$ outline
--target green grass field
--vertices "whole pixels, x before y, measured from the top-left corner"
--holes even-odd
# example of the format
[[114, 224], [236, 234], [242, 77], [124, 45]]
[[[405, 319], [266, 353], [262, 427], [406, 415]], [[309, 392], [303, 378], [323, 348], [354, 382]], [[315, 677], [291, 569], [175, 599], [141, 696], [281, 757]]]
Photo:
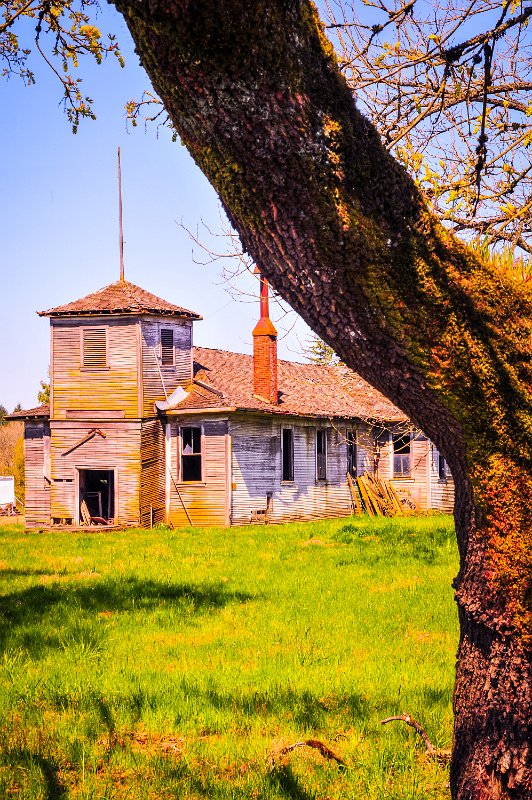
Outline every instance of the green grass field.
[[[451, 697], [457, 637], [456, 614], [450, 584], [458, 566], [451, 518], [437, 516], [392, 521], [357, 519], [247, 528], [27, 534], [18, 526], [0, 528], [0, 797], [23, 799], [95, 798], [235, 798], [289, 798], [296, 800], [355, 798], [448, 798], [447, 771], [425, 755], [422, 739], [402, 723], [379, 724], [382, 718], [406, 711], [420, 721], [437, 747], [449, 747], [451, 738]], [[347, 769], [323, 758], [316, 749], [300, 748], [270, 763], [267, 755], [303, 738], [319, 738], [346, 761]]]

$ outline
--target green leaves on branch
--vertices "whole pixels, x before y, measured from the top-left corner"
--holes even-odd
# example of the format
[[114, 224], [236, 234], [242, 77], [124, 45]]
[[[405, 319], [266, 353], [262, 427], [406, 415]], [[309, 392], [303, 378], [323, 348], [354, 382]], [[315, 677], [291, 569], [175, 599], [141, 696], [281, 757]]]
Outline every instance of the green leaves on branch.
[[82, 91], [82, 79], [75, 75], [81, 56], [91, 56], [99, 65], [107, 55], [113, 55], [123, 68], [124, 61], [115, 36], [109, 33], [104, 35], [94, 21], [100, 9], [99, 0], [61, 0], [57, 2], [30, 0], [4, 0], [1, 5], [0, 18], [0, 56], [2, 76], [8, 78], [14, 75], [20, 77], [27, 86], [35, 83], [34, 61], [41, 59], [55, 74], [63, 91], [62, 104], [75, 134], [82, 118], [95, 119], [92, 99]]

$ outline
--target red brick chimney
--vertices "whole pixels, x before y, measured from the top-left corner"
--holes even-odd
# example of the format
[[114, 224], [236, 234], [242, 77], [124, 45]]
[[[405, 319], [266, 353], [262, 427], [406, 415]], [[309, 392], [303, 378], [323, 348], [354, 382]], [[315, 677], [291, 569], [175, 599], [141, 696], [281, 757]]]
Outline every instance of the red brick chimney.
[[[254, 395], [271, 404], [278, 404], [277, 355], [277, 332], [269, 317], [269, 292], [267, 279], [260, 275], [260, 318], [252, 333], [253, 339]], [[259, 273], [258, 268], [254, 272]]]

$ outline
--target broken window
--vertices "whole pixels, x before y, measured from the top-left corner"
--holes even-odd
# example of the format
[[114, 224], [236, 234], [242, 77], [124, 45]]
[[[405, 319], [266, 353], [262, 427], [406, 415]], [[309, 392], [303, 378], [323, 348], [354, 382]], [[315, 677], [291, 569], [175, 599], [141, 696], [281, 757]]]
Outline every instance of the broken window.
[[294, 445], [293, 430], [290, 428], [282, 428], [282, 435], [281, 445], [282, 455], [282, 481], [294, 482]]
[[107, 330], [104, 326], [100, 328], [93, 327], [82, 329], [82, 350], [81, 363], [83, 368], [88, 369], [103, 369], [107, 368]]
[[173, 329], [161, 329], [160, 333], [161, 353], [161, 364], [164, 366], [169, 366], [174, 365], [174, 333]]
[[410, 477], [411, 469], [411, 440], [410, 433], [393, 434], [393, 478]]
[[198, 481], [202, 481], [202, 457], [201, 446], [202, 440], [201, 431], [201, 427], [183, 427], [181, 430], [181, 481], [185, 482]]
[[317, 480], [325, 480], [327, 476], [327, 443], [326, 430], [316, 430], [316, 474]]

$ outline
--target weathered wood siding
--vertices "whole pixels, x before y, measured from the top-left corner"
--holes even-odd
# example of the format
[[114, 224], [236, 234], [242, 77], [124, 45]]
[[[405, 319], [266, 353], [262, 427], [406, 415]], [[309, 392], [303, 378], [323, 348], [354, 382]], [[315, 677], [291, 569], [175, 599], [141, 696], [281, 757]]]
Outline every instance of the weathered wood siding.
[[[147, 417], [154, 415], [154, 401], [165, 399], [163, 381], [169, 396], [178, 385], [187, 385], [192, 379], [192, 326], [191, 322], [162, 319], [142, 318], [140, 322], [141, 330], [142, 362], [142, 416]], [[174, 341], [175, 361], [174, 365], [161, 365], [161, 353], [160, 332], [161, 328], [174, 330]]]
[[141, 525], [145, 527], [165, 521], [165, 470], [164, 429], [159, 419], [144, 421], [141, 430], [141, 467], [140, 490], [140, 511]]
[[454, 508], [454, 481], [450, 474], [443, 478], [439, 478], [439, 452], [433, 444], [431, 448], [430, 465], [430, 483], [431, 503], [430, 507], [446, 513], [452, 513]]
[[[140, 464], [141, 426], [140, 422], [67, 421], [51, 421], [51, 519], [71, 519], [78, 522], [79, 504], [78, 469], [115, 470], [115, 523], [120, 524], [139, 524], [140, 518], [139, 500], [140, 496]], [[98, 434], [76, 447], [79, 442], [95, 428], [105, 434], [105, 438]]]
[[50, 440], [50, 430], [48, 422], [26, 422], [24, 434], [25, 480], [25, 523], [27, 528], [36, 528], [50, 525], [50, 483], [48, 471]]
[[[318, 421], [295, 418], [281, 420], [275, 417], [254, 415], [240, 415], [231, 420], [232, 459], [232, 491], [231, 520], [233, 524], [249, 524], [256, 514], [265, 511], [271, 493], [271, 506], [268, 518], [271, 522], [311, 519], [347, 515], [351, 513], [351, 499], [346, 480], [347, 454], [345, 438], [345, 425], [332, 427], [327, 420]], [[282, 427], [292, 427], [294, 434], [294, 482], [282, 482], [281, 441]], [[316, 428], [327, 429], [327, 479], [319, 482], [316, 476]]]
[[[363, 423], [359, 423], [356, 428], [357, 454], [357, 473], [359, 476], [367, 473], [374, 474], [375, 470], [375, 459], [374, 436], [373, 426]], [[389, 475], [388, 461], [389, 447], [381, 451], [379, 463], [378, 474], [379, 478], [388, 479]]]
[[[403, 490], [407, 490], [417, 505], [419, 509], [424, 510], [430, 508], [430, 490], [429, 467], [430, 442], [422, 434], [411, 439], [411, 471], [410, 478], [396, 478], [392, 479], [392, 483], [399, 493]], [[393, 451], [390, 444], [390, 471], [393, 471]]]
[[[53, 393], [51, 416], [54, 420], [69, 418], [69, 412], [76, 414], [83, 412], [114, 412], [115, 416], [130, 418], [139, 417], [139, 349], [137, 320], [125, 317], [109, 318], [52, 319], [52, 373]], [[82, 349], [81, 344], [82, 328], [107, 328], [107, 343], [108, 369], [87, 369], [82, 367]]]
[[[170, 425], [167, 468], [169, 473], [166, 483], [168, 494], [168, 521], [176, 527], [187, 526], [189, 522], [184, 507], [185, 505], [194, 526], [229, 525], [229, 510], [228, 483], [230, 475], [228, 421], [223, 418], [204, 420], [188, 417], [182, 421], [173, 419]], [[180, 468], [181, 455], [180, 425], [202, 427], [202, 481], [194, 482], [181, 482]]]

